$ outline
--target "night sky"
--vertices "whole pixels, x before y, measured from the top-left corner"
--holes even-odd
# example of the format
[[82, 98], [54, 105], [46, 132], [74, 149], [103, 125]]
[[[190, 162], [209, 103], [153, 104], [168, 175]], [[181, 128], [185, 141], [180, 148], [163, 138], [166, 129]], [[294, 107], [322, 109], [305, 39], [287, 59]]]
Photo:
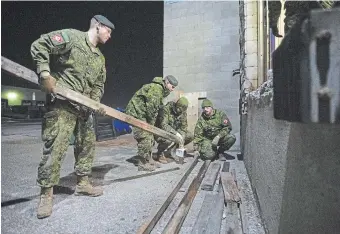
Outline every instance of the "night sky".
[[[90, 19], [97, 14], [102, 14], [114, 23], [116, 28], [112, 33], [111, 38], [105, 45], [101, 45], [100, 48], [106, 58], [107, 76], [104, 95], [101, 102], [107, 105], [115, 107], [125, 107], [134, 92], [144, 84], [149, 82], [156, 76], [162, 76], [163, 66], [163, 2], [113, 2], [1, 2], [2, 14], [1, 44], [2, 55], [36, 72], [30, 53], [31, 43], [45, 33], [61, 29], [72, 28], [84, 31], [88, 30]], [[2, 71], [2, 85], [28, 86], [23, 82], [18, 83], [16, 78], [5, 76]]]

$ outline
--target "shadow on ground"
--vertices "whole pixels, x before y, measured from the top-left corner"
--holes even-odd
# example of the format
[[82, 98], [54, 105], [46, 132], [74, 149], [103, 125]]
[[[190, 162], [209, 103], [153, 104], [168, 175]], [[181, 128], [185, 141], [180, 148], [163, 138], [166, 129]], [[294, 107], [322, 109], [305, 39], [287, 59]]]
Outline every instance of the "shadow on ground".
[[[63, 200], [67, 198], [67, 196], [74, 194], [76, 182], [76, 177], [75, 173], [70, 173], [69, 175], [60, 178], [59, 185], [57, 185], [53, 187], [53, 191], [54, 195], [60, 195], [56, 197], [59, 199], [57, 200]], [[104, 179], [105, 175], [112, 169], [113, 169], [119, 166], [118, 165], [112, 164], [105, 164], [100, 166], [96, 166], [92, 168], [92, 175], [90, 179], [95, 186], [98, 185], [104, 185]], [[39, 197], [39, 195], [32, 195], [34, 196], [30, 196], [22, 198], [18, 198], [2, 202], [1, 203], [1, 207], [5, 207], [18, 204], [20, 203], [27, 202]], [[106, 183], [105, 183], [106, 186], [108, 184]]]

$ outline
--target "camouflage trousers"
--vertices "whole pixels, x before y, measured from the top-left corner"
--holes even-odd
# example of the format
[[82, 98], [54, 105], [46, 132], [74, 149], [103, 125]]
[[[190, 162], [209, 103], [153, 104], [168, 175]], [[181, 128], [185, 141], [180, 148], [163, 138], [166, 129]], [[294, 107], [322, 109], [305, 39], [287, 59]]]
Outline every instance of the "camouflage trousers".
[[[164, 152], [173, 142], [157, 136], [158, 137], [155, 137], [157, 144], [158, 142], [158, 148], [157, 146], [158, 152], [159, 153]], [[185, 133], [184, 141], [184, 145], [186, 145], [193, 141], [194, 137], [192, 133], [188, 132]]]
[[44, 143], [43, 154], [38, 169], [38, 177], [37, 181], [39, 186], [44, 187], [51, 187], [59, 183], [60, 171], [61, 165], [65, 157], [70, 142], [70, 138], [73, 133], [75, 137], [74, 150], [75, 163], [74, 167], [76, 175], [84, 176], [90, 174], [94, 157], [95, 141], [95, 136], [93, 124], [93, 119], [92, 115], [84, 116], [79, 114], [79, 112], [66, 101], [58, 100], [49, 106], [49, 111], [44, 116], [42, 126], [42, 139]]
[[134, 139], [137, 141], [137, 155], [140, 159], [148, 161], [151, 157], [152, 149], [154, 143], [154, 139], [153, 134], [150, 133], [141, 129], [136, 127], [132, 127]]
[[230, 149], [234, 144], [236, 140], [236, 139], [235, 135], [231, 134], [228, 134], [227, 136], [220, 138], [219, 142], [218, 143], [218, 149], [217, 151], [213, 149], [212, 144], [212, 140], [208, 139], [206, 139], [199, 143], [199, 152], [202, 159], [210, 159], [210, 160], [214, 159], [217, 155], [218, 153], [222, 153], [225, 151]]

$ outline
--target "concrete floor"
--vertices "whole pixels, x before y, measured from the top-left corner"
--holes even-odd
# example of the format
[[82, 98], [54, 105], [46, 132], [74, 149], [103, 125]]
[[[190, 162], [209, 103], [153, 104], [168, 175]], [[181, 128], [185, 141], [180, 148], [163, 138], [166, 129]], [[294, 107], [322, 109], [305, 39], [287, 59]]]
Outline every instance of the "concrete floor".
[[[110, 183], [104, 186], [104, 195], [96, 198], [80, 197], [73, 196], [75, 177], [73, 173], [73, 148], [69, 147], [61, 172], [60, 184], [55, 191], [53, 212], [51, 217], [41, 220], [36, 219], [36, 208], [38, 201], [39, 188], [36, 184], [37, 167], [41, 156], [42, 144], [40, 139], [41, 127], [39, 123], [20, 123], [2, 122], [1, 153], [1, 200], [2, 204], [1, 211], [1, 227], [2, 233], [96, 233], [135, 233], [152, 212], [161, 206], [170, 191], [178, 182], [193, 158], [187, 158], [188, 163], [181, 165], [173, 163], [163, 165], [162, 170], [179, 166], [180, 170], [124, 182]], [[93, 180], [96, 185], [114, 179], [139, 174], [135, 166], [126, 160], [136, 155], [136, 144], [131, 135], [124, 135], [113, 141], [97, 143], [96, 158], [93, 167]], [[248, 233], [264, 233], [259, 217], [255, 202], [244, 167], [243, 162], [236, 159], [231, 160], [231, 167], [236, 169], [239, 186], [247, 200], [245, 204], [248, 216], [247, 221], [249, 228]], [[199, 190], [181, 230], [181, 233], [191, 233], [191, 229], [194, 224], [207, 191]], [[161, 233], [172, 213], [176, 208], [185, 192], [177, 195], [166, 214], [155, 228], [153, 233]], [[183, 186], [184, 192], [200, 168], [196, 167]], [[202, 165], [202, 161], [197, 165]]]

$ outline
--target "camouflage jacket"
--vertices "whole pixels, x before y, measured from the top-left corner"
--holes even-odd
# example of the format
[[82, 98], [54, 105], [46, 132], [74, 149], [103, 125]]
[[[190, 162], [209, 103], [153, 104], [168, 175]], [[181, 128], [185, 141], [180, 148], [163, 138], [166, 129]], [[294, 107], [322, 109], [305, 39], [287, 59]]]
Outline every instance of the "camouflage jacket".
[[48, 33], [43, 35], [31, 44], [31, 55], [37, 67], [37, 73], [39, 74], [43, 71], [49, 71], [53, 77], [55, 77], [58, 85], [69, 88], [82, 94], [96, 101], [100, 101], [104, 91], [104, 84], [106, 79], [105, 58], [99, 49], [92, 46], [89, 40], [87, 32], [84, 32], [73, 29], [65, 29]]
[[150, 124], [154, 125], [157, 117], [158, 112], [162, 104], [164, 98], [170, 94], [169, 90], [165, 87], [164, 82], [162, 77], [155, 77], [152, 82], [152, 83], [144, 85], [136, 92], [129, 102], [126, 108], [126, 114], [130, 115], [138, 119], [145, 121]]
[[170, 101], [172, 102], [169, 102], [163, 107], [159, 110], [159, 112], [155, 126], [173, 134], [176, 134], [176, 132], [180, 133], [185, 138], [185, 134], [188, 128], [187, 117], [187, 113], [186, 111], [179, 115], [176, 113], [175, 108], [175, 102]]
[[225, 113], [219, 110], [214, 109], [214, 111], [213, 115], [209, 117], [207, 116], [203, 113], [202, 114], [199, 118], [196, 124], [194, 132], [194, 141], [193, 139], [194, 146], [199, 144], [202, 141], [206, 139], [213, 140], [218, 134], [221, 137], [227, 136], [232, 129], [232, 127], [231, 122]]

